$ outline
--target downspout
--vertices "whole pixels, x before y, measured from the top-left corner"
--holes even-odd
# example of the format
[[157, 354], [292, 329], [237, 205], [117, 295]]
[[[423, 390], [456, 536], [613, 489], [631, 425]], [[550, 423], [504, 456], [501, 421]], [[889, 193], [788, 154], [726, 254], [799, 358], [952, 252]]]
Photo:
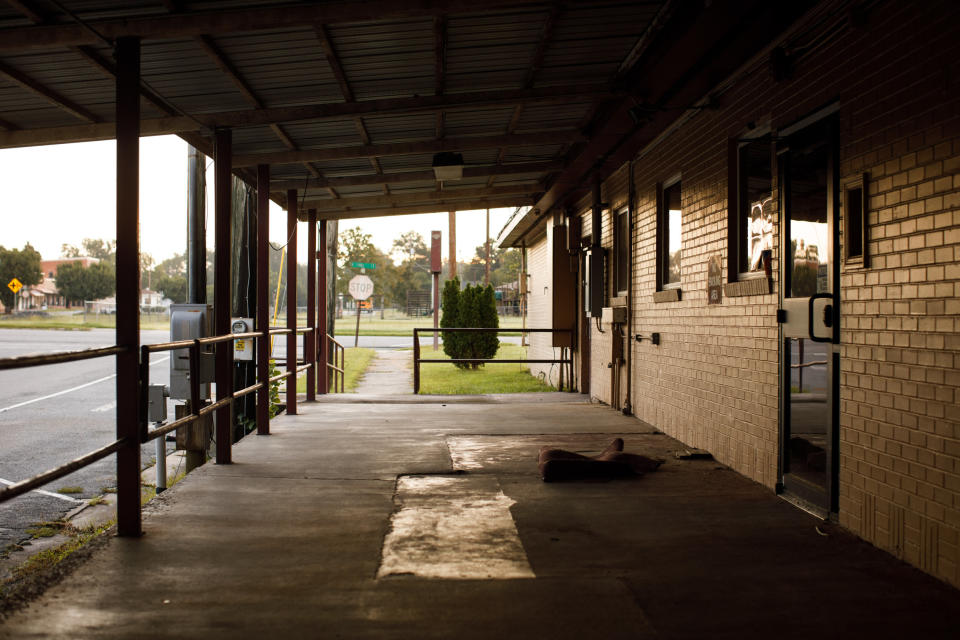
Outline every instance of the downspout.
[[633, 238], [635, 202], [633, 160], [628, 162], [628, 220], [627, 224], [629, 237], [628, 244], [628, 272], [627, 305], [626, 356], [627, 376], [625, 401], [622, 411], [623, 415], [633, 415], [631, 399], [632, 395], [633, 313]]

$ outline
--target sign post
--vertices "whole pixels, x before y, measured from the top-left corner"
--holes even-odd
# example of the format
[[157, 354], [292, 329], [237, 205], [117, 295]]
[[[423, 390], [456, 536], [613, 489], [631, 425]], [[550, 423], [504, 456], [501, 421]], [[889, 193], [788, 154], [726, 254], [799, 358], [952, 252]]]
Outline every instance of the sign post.
[[[353, 277], [350, 281], [348, 287], [348, 291], [357, 303], [357, 318], [355, 336], [355, 347], [359, 346], [358, 345], [359, 327], [361, 310], [359, 302], [367, 299], [373, 294], [374, 286], [372, 280], [364, 274], [360, 274]], [[376, 265], [366, 265], [372, 268]]]
[[439, 338], [438, 327], [439, 329], [439, 309], [440, 305], [439, 286], [439, 277], [441, 270], [442, 257], [441, 242], [441, 231], [431, 231], [431, 271], [433, 275], [433, 313], [434, 319], [433, 348], [434, 352], [438, 350]]

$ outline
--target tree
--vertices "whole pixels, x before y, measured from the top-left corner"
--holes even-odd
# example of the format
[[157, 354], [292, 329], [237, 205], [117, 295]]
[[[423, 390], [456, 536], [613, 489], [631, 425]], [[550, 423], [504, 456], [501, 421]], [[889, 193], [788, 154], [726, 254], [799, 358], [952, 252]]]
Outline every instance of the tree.
[[97, 300], [112, 295], [115, 291], [115, 279], [114, 268], [109, 262], [101, 261], [85, 267], [79, 262], [73, 262], [60, 265], [57, 272], [57, 286], [61, 294], [69, 301]]
[[[441, 298], [441, 309], [440, 328], [446, 328], [459, 327], [459, 317], [460, 279], [456, 277], [446, 281], [443, 288]], [[443, 350], [450, 358], [460, 358], [460, 343], [464, 334], [457, 332], [442, 332]], [[461, 364], [455, 364], [459, 368], [466, 368]]]
[[115, 240], [109, 240], [85, 238], [81, 243], [82, 249], [70, 244], [63, 244], [61, 251], [62, 256], [67, 258], [88, 257], [92, 257], [102, 261], [115, 262], [116, 244]]
[[[442, 299], [443, 317], [440, 324], [442, 328], [465, 327], [475, 328], [482, 327], [498, 328], [499, 323], [494, 292], [491, 286], [482, 287], [469, 285], [461, 292], [458, 277], [445, 283]], [[499, 341], [495, 332], [473, 332], [469, 333], [455, 332], [446, 332], [443, 336], [445, 353], [455, 359], [488, 359], [494, 357], [499, 347]], [[481, 364], [456, 364], [460, 368], [478, 368]]]
[[0, 244], [0, 299], [3, 303], [7, 314], [12, 313], [16, 297], [13, 291], [6, 286], [13, 278], [17, 278], [23, 286], [30, 286], [40, 283], [43, 275], [40, 266], [41, 256], [28, 242], [22, 250], [12, 249], [6, 249]]
[[181, 303], [186, 302], [187, 294], [187, 280], [185, 275], [174, 275], [172, 276], [164, 275], [155, 278], [155, 285], [157, 290], [166, 298], [175, 303]]
[[374, 291], [379, 295], [383, 295], [386, 301], [393, 301], [393, 293], [395, 289], [396, 271], [392, 261], [389, 256], [378, 249], [371, 243], [371, 235], [363, 233], [357, 226], [341, 232], [339, 236], [337, 282], [337, 292], [347, 294], [349, 282], [360, 271], [350, 266], [352, 262], [374, 263], [377, 269], [367, 271], [366, 275], [370, 277], [374, 284]]

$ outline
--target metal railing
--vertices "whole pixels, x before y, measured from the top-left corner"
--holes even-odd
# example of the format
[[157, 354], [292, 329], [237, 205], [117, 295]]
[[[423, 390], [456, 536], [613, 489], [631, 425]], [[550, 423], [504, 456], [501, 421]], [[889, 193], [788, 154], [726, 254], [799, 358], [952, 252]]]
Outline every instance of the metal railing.
[[[119, 438], [110, 443], [69, 462], [21, 481], [0, 489], [0, 503], [21, 495], [105, 458], [128, 445], [127, 438]], [[109, 347], [4, 358], [0, 359], [0, 370], [14, 369], [77, 361], [109, 356], [128, 352], [126, 348], [119, 346]]]
[[[317, 365], [312, 361], [298, 360], [295, 369], [282, 372], [269, 378], [238, 390], [233, 390], [231, 385], [226, 396], [204, 406], [200, 403], [200, 352], [205, 347], [220, 348], [224, 344], [243, 339], [261, 340], [273, 335], [292, 333], [289, 328], [271, 328], [267, 331], [258, 331], [142, 345], [140, 349], [139, 374], [141, 391], [138, 406], [137, 446], [150, 442], [229, 405], [234, 401], [277, 381], [292, 377]], [[151, 353], [188, 349], [190, 390], [190, 414], [154, 429], [148, 429], [148, 399], [146, 391], [149, 385]], [[130, 444], [129, 438], [124, 437], [66, 463], [0, 489], [0, 503], [10, 500], [110, 456]], [[0, 358], [0, 370], [6, 370], [62, 363], [111, 356], [128, 352], [126, 347], [116, 346], [5, 358]], [[315, 329], [311, 327], [297, 327], [295, 333], [304, 335], [304, 354], [309, 356], [308, 342]], [[342, 345], [333, 341], [339, 349], [340, 367], [333, 367], [342, 377], [344, 356]], [[228, 448], [232, 445], [228, 424], [225, 432]], [[229, 358], [232, 372], [233, 351], [231, 347]], [[343, 384], [341, 376], [340, 387], [342, 392]]]
[[332, 387], [333, 391], [337, 393], [339, 380], [339, 392], [344, 394], [345, 376], [345, 347], [329, 334], [325, 334], [327, 340], [328, 348], [332, 347], [332, 362], [326, 362], [328, 372], [333, 371]]
[[512, 364], [520, 363], [533, 364], [560, 364], [558, 385], [558, 389], [562, 391], [564, 387], [564, 366], [566, 365], [568, 372], [567, 380], [572, 382], [572, 373], [573, 361], [570, 347], [561, 347], [561, 357], [550, 359], [479, 359], [469, 358], [429, 359], [420, 357], [420, 348], [419, 333], [438, 333], [442, 334], [447, 332], [468, 333], [535, 333], [568, 334], [572, 345], [573, 330], [567, 329], [537, 328], [526, 328], [519, 330], [515, 328], [447, 328], [437, 329], [429, 328], [413, 328], [413, 355], [414, 359], [413, 374], [414, 394], [420, 393], [420, 363], [476, 364], [491, 363]]

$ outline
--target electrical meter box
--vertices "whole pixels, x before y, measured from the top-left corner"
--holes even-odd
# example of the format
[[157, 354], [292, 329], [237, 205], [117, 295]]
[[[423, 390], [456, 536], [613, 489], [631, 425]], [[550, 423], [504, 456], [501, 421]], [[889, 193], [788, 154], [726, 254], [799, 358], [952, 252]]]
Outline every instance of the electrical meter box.
[[[234, 361], [252, 361], [254, 358], [254, 339], [249, 338], [239, 339], [234, 341]], [[235, 334], [246, 333], [254, 331], [254, 320], [251, 318], [232, 318], [231, 323], [231, 332]]]
[[[212, 306], [207, 304], [180, 303], [170, 305], [170, 341], [191, 340], [210, 336], [212, 331]], [[176, 399], [190, 399], [190, 349], [178, 349], [171, 352], [170, 367], [170, 386], [169, 397]], [[210, 382], [213, 377], [213, 352], [205, 347], [201, 349], [199, 366], [200, 376], [200, 399], [210, 399]]]
[[585, 269], [583, 285], [584, 289], [583, 301], [585, 314], [589, 317], [601, 317], [604, 298], [604, 271], [606, 250], [600, 247], [592, 247], [585, 255]]

